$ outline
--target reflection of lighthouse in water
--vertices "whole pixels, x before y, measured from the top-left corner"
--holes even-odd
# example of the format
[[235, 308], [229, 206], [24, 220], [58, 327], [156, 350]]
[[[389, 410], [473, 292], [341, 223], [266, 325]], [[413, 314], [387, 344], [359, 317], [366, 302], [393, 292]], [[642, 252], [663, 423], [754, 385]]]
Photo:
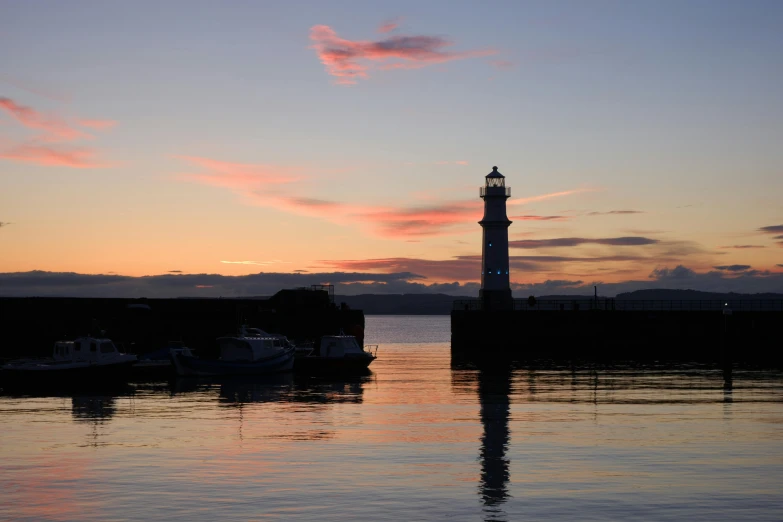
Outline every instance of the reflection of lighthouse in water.
[[485, 370], [479, 371], [478, 380], [478, 386], [480, 405], [480, 415], [483, 428], [480, 453], [481, 467], [480, 495], [484, 505], [489, 512], [499, 512], [501, 504], [508, 498], [509, 462], [506, 453], [509, 441], [509, 398], [511, 373], [510, 369], [500, 369], [490, 372]]

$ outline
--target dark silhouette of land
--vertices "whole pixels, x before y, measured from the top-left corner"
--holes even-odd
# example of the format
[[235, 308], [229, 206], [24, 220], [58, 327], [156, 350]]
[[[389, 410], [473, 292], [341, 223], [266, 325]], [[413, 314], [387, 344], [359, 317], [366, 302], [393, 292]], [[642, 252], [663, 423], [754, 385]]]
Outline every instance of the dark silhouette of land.
[[[346, 303], [351, 309], [360, 309], [369, 315], [443, 315], [450, 314], [454, 301], [474, 300], [477, 296], [455, 296], [443, 294], [394, 294], [390, 295], [370, 294], [349, 296], [336, 296], [334, 301]], [[716, 300], [783, 300], [783, 294], [768, 293], [760, 294], [719, 293], [688, 290], [654, 289], [618, 294], [615, 300]], [[535, 297], [540, 301], [554, 300], [563, 301], [591, 301], [595, 299], [595, 295], [546, 295]], [[528, 297], [516, 292], [516, 298]]]

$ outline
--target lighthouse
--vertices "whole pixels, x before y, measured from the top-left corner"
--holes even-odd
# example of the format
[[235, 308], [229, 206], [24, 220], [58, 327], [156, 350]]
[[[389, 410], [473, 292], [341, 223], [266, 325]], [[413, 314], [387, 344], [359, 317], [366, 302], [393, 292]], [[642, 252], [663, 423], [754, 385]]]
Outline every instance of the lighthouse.
[[506, 199], [510, 197], [510, 187], [505, 187], [505, 177], [499, 172], [497, 167], [493, 167], [493, 171], [486, 176], [484, 186], [480, 188], [480, 196], [484, 201], [484, 214], [482, 219], [479, 223], [483, 228], [481, 287], [480, 296], [485, 310], [494, 310], [511, 309], [513, 305], [509, 280], [508, 228], [511, 223], [506, 214]]

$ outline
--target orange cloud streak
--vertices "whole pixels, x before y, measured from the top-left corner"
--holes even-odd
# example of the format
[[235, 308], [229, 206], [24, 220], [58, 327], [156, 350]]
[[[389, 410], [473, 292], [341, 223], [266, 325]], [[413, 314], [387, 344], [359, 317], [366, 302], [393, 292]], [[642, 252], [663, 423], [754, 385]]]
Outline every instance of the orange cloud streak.
[[283, 167], [270, 165], [237, 163], [192, 156], [173, 156], [201, 168], [203, 172], [195, 174], [180, 174], [181, 179], [194, 181], [205, 184], [233, 189], [251, 196], [252, 191], [270, 184], [284, 184], [294, 182], [303, 178], [296, 174], [301, 170], [293, 167]]
[[97, 161], [95, 157], [96, 154], [94, 150], [86, 148], [77, 148], [73, 149], [61, 148], [59, 149], [51, 147], [38, 145], [20, 145], [6, 151], [0, 152], [0, 158], [36, 164], [46, 166], [63, 166], [73, 168], [99, 168], [112, 166], [111, 164]]
[[[278, 188], [274, 191], [268, 190], [270, 185], [278, 186], [302, 179], [301, 169], [294, 167], [234, 163], [193, 156], [174, 156], [202, 168], [205, 172], [194, 174], [181, 174], [179, 179], [232, 189], [251, 203], [295, 214], [323, 219], [342, 225], [360, 224], [369, 227], [374, 234], [383, 237], [397, 239], [409, 239], [413, 237], [448, 235], [460, 231], [458, 225], [472, 224], [480, 219], [482, 214], [482, 203], [478, 200], [453, 201], [436, 205], [416, 207], [380, 207], [372, 205], [360, 205], [316, 198], [286, 194]], [[575, 194], [588, 189], [578, 189], [520, 199], [516, 201], [536, 201]], [[521, 219], [567, 219], [563, 216], [525, 216]]]

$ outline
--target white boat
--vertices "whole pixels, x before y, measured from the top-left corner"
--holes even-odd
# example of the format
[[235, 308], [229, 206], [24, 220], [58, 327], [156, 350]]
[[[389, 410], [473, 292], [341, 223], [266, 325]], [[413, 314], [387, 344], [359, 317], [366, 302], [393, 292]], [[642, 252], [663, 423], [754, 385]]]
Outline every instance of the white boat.
[[343, 373], [366, 372], [369, 366], [377, 357], [377, 345], [371, 345], [363, 348], [358, 342], [355, 336], [347, 335], [331, 335], [321, 337], [318, 351], [316, 354], [296, 359], [295, 371], [305, 373], [333, 373], [338, 374]]
[[238, 375], [258, 375], [289, 371], [293, 368], [295, 348], [291, 345], [285, 347], [278, 337], [262, 336], [259, 331], [255, 331], [242, 327], [238, 336], [225, 336], [217, 339], [220, 349], [220, 358], [216, 360], [203, 359], [172, 350], [171, 359], [178, 375], [183, 376]]
[[295, 357], [302, 357], [310, 355], [314, 350], [312, 343], [306, 344], [293, 344], [285, 335], [279, 334], [271, 334], [263, 330], [258, 328], [244, 327], [247, 334], [252, 336], [263, 337], [277, 338], [283, 347], [293, 347], [295, 350]]
[[132, 368], [134, 375], [150, 377], [157, 376], [164, 377], [168, 374], [175, 374], [175, 369], [171, 356], [172, 353], [181, 353], [187, 356], [192, 356], [193, 352], [180, 341], [171, 341], [165, 348], [138, 356], [138, 361]]
[[0, 380], [4, 388], [23, 386], [37, 387], [55, 385], [89, 386], [95, 384], [115, 384], [124, 382], [132, 366], [137, 360], [136, 355], [120, 353], [110, 339], [91, 337], [76, 338], [74, 341], [59, 341], [55, 343], [52, 357], [40, 359], [23, 359], [12, 361], [2, 366], [2, 376]]

